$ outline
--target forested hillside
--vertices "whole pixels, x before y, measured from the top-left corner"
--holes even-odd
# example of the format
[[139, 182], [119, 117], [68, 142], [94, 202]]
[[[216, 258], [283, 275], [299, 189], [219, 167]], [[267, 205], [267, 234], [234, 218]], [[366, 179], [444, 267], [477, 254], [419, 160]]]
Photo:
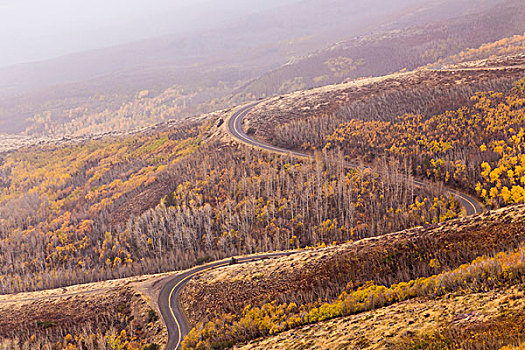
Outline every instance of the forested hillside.
[[4, 157], [1, 168], [3, 189], [1, 200], [2, 270], [0, 286], [3, 292], [39, 289], [139, 273], [163, 271], [191, 266], [197, 261], [247, 253], [286, 249], [352, 240], [429, 222], [437, 222], [458, 216], [460, 208], [454, 200], [443, 195], [442, 188], [424, 189], [415, 187], [409, 178], [397, 175], [404, 164], [391, 164], [378, 170], [357, 171], [344, 168], [341, 156], [336, 153], [320, 153], [316, 161], [308, 162], [267, 155], [261, 152], [234, 148], [213, 142], [202, 144], [201, 138], [210, 124], [140, 135], [41, 150], [29, 149], [14, 152]]
[[[505, 55], [523, 52], [523, 36], [525, 25], [522, 20], [525, 15], [525, 8], [517, 1], [509, 1], [483, 12], [423, 26], [411, 26], [402, 30], [396, 29], [389, 31], [376, 32], [350, 40], [345, 40], [327, 48], [306, 56], [268, 73], [248, 84], [241, 92], [263, 97], [332, 84], [339, 83], [361, 77], [381, 76], [403, 70], [411, 70], [430, 63], [432, 67], [439, 67], [444, 63], [463, 61], [486, 58], [493, 54]], [[478, 51], [470, 48], [476, 48], [485, 43]]]
[[340, 146], [349, 157], [361, 157], [370, 161], [379, 155], [383, 155], [411, 160], [413, 171], [417, 176], [424, 176], [453, 186], [474, 190], [488, 204], [494, 207], [503, 205], [525, 203], [525, 154], [523, 148], [525, 132], [525, 114], [523, 109], [525, 102], [525, 79], [520, 79], [508, 93], [481, 92], [471, 97], [471, 101], [466, 107], [427, 118], [421, 115], [407, 114], [390, 120], [364, 121], [355, 119], [339, 126], [327, 139], [327, 148]]
[[[524, 99], [523, 78], [510, 85], [504, 80], [493, 80], [493, 90], [467, 95], [469, 89], [453, 88], [443, 91], [432, 89], [406, 90], [402, 92], [388, 91], [373, 97], [366, 103], [351, 103], [334, 113], [321, 114], [307, 119], [299, 118], [276, 130], [272, 140], [287, 147], [310, 149], [339, 149], [349, 158], [372, 164], [379, 158], [402, 159], [409, 162], [411, 168], [410, 172], [416, 176], [431, 179], [476, 193], [488, 204], [494, 207], [509, 204], [524, 202], [522, 160], [523, 129], [525, 125], [523, 106]], [[465, 101], [464, 107], [437, 114], [430, 113], [443, 107], [446, 98], [445, 106], [453, 105], [459, 101]], [[411, 112], [403, 114], [399, 113], [403, 108]], [[416, 107], [411, 107], [418, 100]]]
[[[3, 154], [1, 160], [0, 232], [2, 253], [0, 283], [3, 292], [40, 289], [115, 277], [189, 267], [198, 262], [241, 254], [346, 242], [428, 223], [436, 223], [459, 216], [462, 208], [452, 199], [446, 196], [441, 184], [470, 190], [493, 207], [524, 202], [521, 151], [523, 120], [523, 80], [515, 81], [521, 70], [457, 74], [442, 72], [400, 75], [401, 81], [410, 81], [415, 88], [399, 92], [397, 78], [382, 80], [358, 89], [340, 89], [350, 98], [357, 92], [370, 99], [345, 107], [345, 100], [339, 97], [328, 103], [326, 111], [335, 110], [335, 114], [324, 113], [308, 119], [298, 116], [281, 128], [267, 129], [275, 143], [290, 147], [305, 148], [316, 155], [310, 162], [235, 146], [213, 137], [230, 112], [225, 111], [192, 121], [168, 124], [133, 135], [112, 136], [92, 141], [73, 141], [41, 147], [34, 146]], [[423, 177], [437, 181], [434, 187], [414, 187], [411, 176]], [[348, 158], [367, 164], [370, 168], [358, 170], [344, 168]], [[456, 106], [464, 102], [464, 106], [441, 114], [444, 100]], [[479, 87], [497, 88], [503, 92], [473, 92]], [[417, 105], [425, 114], [413, 114], [414, 100], [425, 101]], [[255, 117], [249, 122], [256, 127], [256, 135], [263, 135]], [[383, 95], [374, 95], [377, 86], [388, 86]], [[463, 84], [435, 85], [459, 79]], [[320, 95], [324, 99], [336, 96], [327, 91]], [[376, 113], [388, 105], [394, 106], [386, 113]], [[354, 111], [369, 111], [363, 119]]]
[[429, 116], [460, 108], [469, 103], [470, 99], [476, 92], [485, 91], [503, 92], [511, 89], [514, 83], [522, 77], [525, 70], [525, 58], [518, 56], [496, 56], [493, 60], [506, 60], [513, 57], [513, 64], [504, 69], [487, 66], [488, 62], [476, 61], [469, 63], [479, 68], [422, 69], [378, 77], [357, 79], [349, 82], [302, 91], [266, 100], [255, 108], [246, 118], [244, 127], [253, 129], [255, 137], [286, 148], [301, 149], [322, 149], [326, 143], [326, 136], [334, 131], [337, 126], [351, 118], [370, 120], [388, 120], [407, 113]]
[[[76, 38], [78, 46], [59, 41], [50, 51], [95, 44], [98, 49], [0, 69], [0, 350], [130, 350], [229, 349], [504, 350], [525, 349], [525, 2], [521, 0], [261, 0], [196, 1], [173, 7], [174, 1], [149, 3], [127, 0], [101, 4], [108, 28], [100, 27], [76, 5], [47, 2], [38, 6], [55, 14], [57, 21], [15, 2], [0, 6], [10, 41], [12, 33], [25, 33], [43, 47], [50, 34], [31, 20], [35, 16], [58, 29], [59, 19], [74, 24], [67, 11], [87, 19], [70, 27], [87, 27], [86, 38], [73, 31], [58, 36]], [[124, 43], [109, 28], [128, 28], [148, 14], [188, 30]], [[22, 37], [3, 62], [16, 59], [18, 49], [39, 58], [46, 56]], [[122, 45], [103, 48], [103, 42], [88, 43], [88, 35], [102, 35]], [[161, 32], [161, 22], [148, 29], [150, 33]], [[176, 7], [181, 23], [170, 17]], [[11, 20], [9, 12], [28, 21]]]
[[[411, 299], [425, 305], [458, 295], [479, 300], [474, 293], [502, 293], [506, 299], [521, 291], [523, 280], [523, 207], [516, 206], [461, 219], [463, 208], [446, 190], [454, 187], [477, 196], [490, 209], [525, 203], [525, 83], [520, 36], [450, 58], [445, 69], [426, 68], [294, 93], [261, 101], [248, 115], [244, 127], [251, 136], [281, 147], [309, 152], [310, 159], [274, 154], [233, 141], [226, 126], [234, 110], [225, 110], [195, 118], [161, 124], [132, 134], [109, 134], [103, 137], [62, 139], [28, 146], [0, 153], [0, 293], [5, 294], [69, 286], [82, 283], [183, 269], [221, 258], [272, 251], [299, 250], [295, 256], [213, 271], [189, 284], [180, 300], [195, 328], [183, 344], [187, 348], [222, 348], [340, 317], [348, 317], [387, 307], [398, 308]], [[17, 329], [17, 339], [0, 332], [7, 344], [48, 344], [58, 341], [57, 349], [81, 347], [88, 342], [135, 349], [152, 345], [159, 325], [152, 312], [129, 307], [140, 302], [130, 290], [112, 291], [116, 302], [106, 303], [109, 313], [87, 308], [85, 321], [75, 325], [54, 314], [31, 308], [42, 320], [34, 339], [29, 329], [6, 316], [5, 329]], [[412, 334], [396, 341], [397, 349], [409, 343], [439, 345], [441, 340], [474, 349], [484, 341], [471, 341], [464, 334], [451, 338], [449, 324], [439, 324], [437, 333]], [[500, 332], [480, 337], [490, 344], [513, 345], [524, 319], [508, 312], [509, 324], [490, 319]], [[148, 92], [142, 92], [137, 109], [145, 108], [152, 115], [171, 112], [162, 96], [150, 104]], [[136, 317], [147, 323], [147, 329], [137, 329]], [[2, 314], [11, 316], [12, 308], [0, 308]], [[414, 185], [415, 178], [425, 180], [423, 187]], [[481, 60], [463, 62], [463, 55]], [[64, 307], [73, 307], [67, 300], [59, 302]], [[352, 169], [348, 161], [364, 165]], [[511, 55], [492, 56], [493, 52]], [[476, 328], [473, 334], [484, 334]]]
[[492, 42], [486, 43], [477, 48], [473, 48], [462, 51], [456, 55], [441, 59], [434, 63], [426, 66], [430, 68], [440, 68], [440, 67], [453, 65], [459, 67], [465, 67], [474, 66], [474, 61], [485, 60], [484, 65], [491, 65], [495, 66], [502, 65], [511, 65], [515, 59], [523, 58], [525, 47], [525, 33], [521, 35], [515, 35]]
[[[116, 227], [124, 225], [130, 216], [140, 214], [149, 207], [157, 205], [160, 200], [170, 189], [169, 170], [174, 167], [182, 167], [181, 161], [194, 151], [200, 144], [199, 126], [191, 124], [160, 132], [92, 141], [79, 144], [68, 143], [56, 146], [32, 147], [0, 156], [0, 238], [1, 261], [0, 285], [3, 292], [47, 288], [62, 285], [120, 276], [134, 260], [129, 251], [119, 248]], [[106, 266], [108, 271], [99, 269]]]

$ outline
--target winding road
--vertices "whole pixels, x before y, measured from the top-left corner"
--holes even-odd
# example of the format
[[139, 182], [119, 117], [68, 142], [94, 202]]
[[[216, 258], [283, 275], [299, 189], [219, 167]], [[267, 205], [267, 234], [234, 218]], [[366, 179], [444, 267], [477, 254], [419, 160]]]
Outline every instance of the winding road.
[[[168, 350], [176, 350], [180, 348], [183, 339], [190, 331], [188, 320], [179, 307], [178, 302], [178, 296], [182, 288], [196, 275], [212, 269], [219, 268], [230, 264], [229, 259], [220, 261], [197, 267], [183, 273], [179, 274], [167, 282], [163, 287], [159, 295], [158, 302], [159, 308], [167, 326], [169, 339], [166, 348]], [[236, 140], [247, 145], [275, 153], [290, 155], [299, 158], [309, 158], [312, 156], [305, 153], [278, 147], [253, 139], [243, 131], [242, 124], [245, 117], [251, 110], [261, 102], [259, 101], [247, 105], [241, 108], [234, 113], [229, 120], [227, 126], [230, 133]], [[461, 203], [465, 210], [467, 215], [474, 215], [483, 211], [482, 205], [474, 198], [468, 195], [452, 189], [447, 189], [447, 192], [455, 196]], [[237, 263], [243, 263], [277, 257], [288, 256], [296, 252], [279, 252], [247, 257], [242, 257], [237, 259]], [[430, 184], [419, 180], [414, 180], [415, 185], [422, 187], [427, 186]], [[347, 167], [358, 168], [359, 164], [347, 163]]]
[[[182, 288], [196, 275], [209, 270], [231, 265], [231, 260], [223, 260], [196, 267], [183, 273], [177, 275], [166, 283], [161, 290], [158, 299], [158, 305], [168, 330], [168, 342], [166, 348], [168, 350], [175, 350], [181, 348], [181, 343], [185, 336], [189, 333], [190, 327], [187, 319], [179, 307], [178, 302], [178, 296]], [[236, 258], [236, 263], [242, 263], [292, 255], [295, 251], [262, 254], [253, 256]]]
[[[234, 113], [228, 122], [228, 128], [232, 136], [239, 141], [245, 144], [272, 152], [277, 153], [290, 155], [301, 158], [307, 158], [312, 157], [305, 153], [286, 149], [270, 145], [254, 139], [252, 138], [243, 131], [242, 125], [244, 117], [260, 102], [256, 102], [243, 107]], [[452, 189], [447, 189], [447, 192], [457, 198], [465, 209], [467, 215], [472, 215], [480, 213], [483, 211], [483, 206], [473, 197]], [[414, 184], [420, 187], [424, 187], [430, 184], [420, 180], [414, 180]], [[347, 163], [347, 166], [353, 168], [358, 168], [360, 165], [353, 163]]]

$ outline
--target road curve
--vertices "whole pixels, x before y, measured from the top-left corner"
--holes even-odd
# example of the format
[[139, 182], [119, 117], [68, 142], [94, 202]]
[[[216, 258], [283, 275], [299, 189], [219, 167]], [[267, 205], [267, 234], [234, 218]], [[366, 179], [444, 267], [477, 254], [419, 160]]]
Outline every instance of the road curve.
[[[179, 307], [178, 302], [178, 297], [182, 288], [196, 275], [212, 269], [230, 265], [230, 260], [222, 260], [216, 262], [196, 267], [175, 276], [164, 285], [158, 297], [158, 304], [159, 308], [168, 330], [168, 342], [165, 350], [175, 350], [181, 348], [181, 343], [183, 339], [189, 332], [190, 328], [188, 320]], [[292, 255], [296, 251], [290, 251], [286, 252], [270, 253], [246, 257], [241, 257], [237, 258], [237, 263], [243, 263], [277, 257]]]
[[[277, 153], [290, 155], [301, 158], [309, 158], [310, 156], [305, 153], [286, 149], [267, 144], [252, 138], [243, 131], [242, 124], [245, 117], [259, 102], [255, 102], [241, 108], [232, 115], [228, 122], [228, 129], [232, 136], [239, 141], [245, 144], [272, 152]], [[478, 200], [473, 197], [455, 190], [447, 188], [447, 192], [457, 198], [465, 209], [467, 215], [473, 215], [483, 212], [483, 207]], [[428, 186], [428, 183], [418, 180], [414, 180], [415, 185], [423, 187], [424, 186]], [[347, 166], [355, 168], [359, 167], [359, 165], [351, 163], [347, 163]]]
[[[202, 266], [196, 267], [183, 273], [177, 275], [166, 283], [159, 294], [158, 305], [168, 330], [168, 343], [166, 347], [167, 350], [176, 350], [180, 348], [183, 338], [188, 334], [190, 329], [188, 321], [186, 317], [178, 306], [178, 296], [182, 288], [196, 275], [209, 270], [229, 265], [229, 260], [223, 260]], [[256, 102], [245, 106], [236, 111], [228, 121], [228, 128], [231, 135], [241, 143], [269, 151], [270, 152], [291, 155], [298, 158], [310, 158], [311, 156], [302, 152], [286, 149], [267, 144], [252, 138], [243, 131], [242, 125], [244, 117], [260, 102]], [[452, 189], [447, 189], [448, 193], [454, 195], [461, 203], [466, 211], [467, 215], [471, 215], [483, 212], [483, 206], [474, 198], [470, 196]], [[290, 255], [296, 252], [279, 252], [247, 257], [242, 257], [237, 259], [237, 263], [242, 263], [259, 260]], [[414, 180], [415, 185], [420, 186], [427, 186], [428, 183], [418, 180]], [[347, 166], [357, 168], [359, 165], [347, 162]]]

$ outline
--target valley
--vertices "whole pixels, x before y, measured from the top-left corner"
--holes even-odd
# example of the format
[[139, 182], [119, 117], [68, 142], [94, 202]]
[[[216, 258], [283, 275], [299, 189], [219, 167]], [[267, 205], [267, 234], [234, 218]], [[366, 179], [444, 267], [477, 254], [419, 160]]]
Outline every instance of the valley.
[[[513, 0], [469, 2], [431, 1], [426, 4], [405, 0], [378, 10], [375, 2], [367, 6], [335, 0], [321, 11], [319, 1], [290, 2], [209, 30], [68, 56], [14, 69], [0, 67], [0, 229], [0, 350], [305, 349], [416, 349], [513, 350], [525, 347], [525, 84], [524, 5]], [[41, 74], [47, 75], [62, 64], [64, 71], [47, 82], [30, 83]], [[109, 58], [132, 52], [119, 64]], [[350, 14], [355, 22], [342, 23]]]

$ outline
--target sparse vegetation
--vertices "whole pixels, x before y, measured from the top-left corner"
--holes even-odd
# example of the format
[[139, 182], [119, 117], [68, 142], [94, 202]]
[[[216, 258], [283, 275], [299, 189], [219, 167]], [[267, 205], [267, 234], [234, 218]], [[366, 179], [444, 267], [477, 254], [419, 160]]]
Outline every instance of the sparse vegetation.
[[147, 322], [150, 323], [158, 321], [159, 318], [157, 314], [154, 310], [150, 309], [148, 312]]
[[213, 257], [212, 257], [208, 255], [206, 256], [197, 258], [195, 262], [195, 265], [200, 265], [213, 261]]

